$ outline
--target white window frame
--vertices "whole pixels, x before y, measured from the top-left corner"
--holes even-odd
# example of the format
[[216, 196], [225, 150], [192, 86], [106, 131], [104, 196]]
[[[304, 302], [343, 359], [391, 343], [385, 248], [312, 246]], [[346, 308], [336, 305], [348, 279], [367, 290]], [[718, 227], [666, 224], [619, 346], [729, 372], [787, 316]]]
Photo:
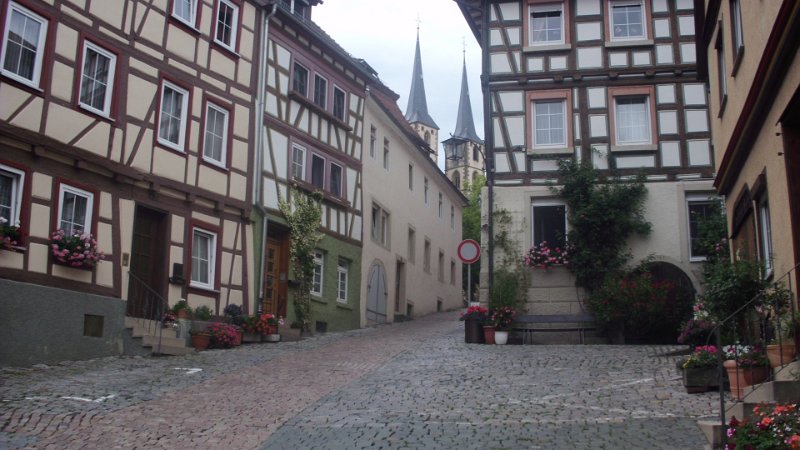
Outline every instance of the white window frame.
[[732, 26], [732, 39], [734, 54], [734, 62], [741, 50], [745, 45], [744, 42], [741, 7], [741, 0], [730, 0], [729, 5], [730, 5]]
[[[239, 6], [228, 0], [218, 0], [217, 12], [214, 29], [214, 42], [233, 52], [236, 52], [236, 45], [238, 37], [239, 19]], [[224, 27], [230, 27], [230, 43], [226, 42], [219, 36], [219, 28], [221, 22]], [[231, 22], [229, 23], [223, 21], [221, 15], [224, 6], [230, 8], [231, 12]]]
[[[563, 148], [567, 146], [568, 132], [567, 128], [569, 125], [567, 118], [567, 110], [566, 99], [562, 98], [554, 98], [552, 99], [536, 99], [532, 101], [533, 135], [533, 142], [534, 148]], [[562, 140], [559, 142], [539, 143], [537, 134], [537, 104], [554, 104], [559, 103], [561, 107], [562, 128], [561, 126]], [[555, 129], [549, 126], [546, 130], [551, 131]], [[547, 116], [555, 116], [548, 111]]]
[[[28, 86], [39, 89], [44, 56], [49, 21], [43, 17], [20, 5], [14, 2], [9, 2], [7, 6], [6, 17], [2, 39], [2, 51], [0, 55], [0, 73], [10, 78]], [[5, 65], [8, 49], [9, 36], [12, 18], [16, 14], [22, 14], [26, 19], [39, 23], [39, 30], [31, 78], [27, 78], [11, 70], [6, 69]]]
[[337, 302], [342, 303], [347, 303], [347, 298], [349, 271], [349, 262], [343, 258], [339, 258], [337, 264]]
[[320, 250], [315, 250], [314, 255], [314, 268], [310, 292], [313, 296], [322, 297], [323, 293], [324, 275], [324, 253]]
[[[608, 2], [608, 8], [609, 36], [611, 41], [635, 41], [646, 40], [648, 35], [647, 20], [648, 22], [646, 7], [643, 0], [613, 0]], [[615, 37], [614, 28], [615, 25], [613, 12], [615, 7], [630, 6], [639, 6], [641, 11], [642, 23], [642, 34], [639, 36]]]
[[180, 15], [176, 11], [176, 7], [181, 0], [173, 0], [172, 17], [192, 28], [196, 28], [197, 16], [198, 0], [189, 0], [189, 17], [187, 18]]
[[[61, 183], [59, 190], [58, 213], [58, 227], [56, 228], [65, 229], [62, 225], [64, 209], [65, 194], [69, 193], [75, 196], [86, 198], [86, 210], [83, 219], [84, 221], [83, 228], [79, 234], [91, 234], [92, 232], [93, 206], [94, 194], [79, 188], [67, 184]], [[64, 230], [68, 236], [74, 234], [74, 228], [71, 230]]]
[[[314, 73], [314, 91], [312, 101], [315, 105], [323, 109], [327, 109], [328, 91], [328, 81], [325, 77], [318, 73]], [[319, 89], [319, 85], [318, 82], [322, 84], [323, 89]]]
[[[203, 160], [220, 167], [225, 168], [227, 163], [229, 118], [229, 111], [225, 108], [208, 101], [206, 104], [206, 109], [203, 138]], [[222, 136], [218, 136], [210, 130], [209, 123], [210, 113], [212, 110], [217, 113], [221, 113], [223, 117], [223, 132]], [[208, 154], [208, 136], [210, 133], [213, 137], [221, 139], [220, 158], [219, 161]]]
[[[344, 197], [344, 180], [345, 172], [343, 166], [339, 164], [331, 162], [329, 165], [328, 172], [329, 174], [327, 182], [328, 187], [328, 191], [333, 195], [340, 198]], [[333, 191], [334, 186], [333, 167], [339, 168], [340, 176], [338, 186], [338, 193]]]
[[[217, 233], [198, 227], [192, 227], [192, 244], [190, 286], [203, 289], [214, 290], [216, 279], [217, 243]], [[198, 281], [194, 279], [195, 263], [199, 258], [195, 256], [196, 245], [195, 244], [195, 235], [201, 235], [209, 240], [206, 241], [206, 248], [208, 252], [208, 268], [205, 274], [209, 282]]]
[[[181, 152], [185, 152], [184, 148], [186, 139], [186, 127], [188, 119], [189, 97], [189, 91], [163, 79], [161, 88], [157, 129], [157, 141], [163, 145]], [[177, 143], [173, 142], [161, 135], [161, 125], [165, 118], [164, 103], [164, 98], [167, 88], [182, 95], [181, 104], [181, 114], [178, 120], [180, 129]]]
[[389, 138], [384, 138], [383, 157], [383, 166], [384, 170], [388, 171], [390, 167], [390, 143], [388, 139]]
[[8, 206], [10, 211], [9, 214], [9, 225], [15, 226], [21, 221], [21, 212], [24, 188], [25, 184], [25, 172], [15, 168], [1, 164], [0, 165], [0, 173], [12, 179], [11, 188], [11, 202]]
[[718, 35], [715, 44], [715, 51], [717, 58], [717, 81], [719, 91], [720, 109], [724, 106], [728, 94], [727, 73], [727, 67], [722, 34], [724, 28], [720, 27], [718, 30]]
[[[334, 116], [340, 121], [345, 122], [346, 118], [347, 106], [347, 93], [342, 89], [334, 85], [333, 90], [333, 99], [332, 112]], [[341, 112], [337, 111], [338, 108], [337, 103], [337, 94], [341, 94]]]
[[291, 175], [293, 179], [298, 180], [305, 180], [306, 172], [306, 148], [302, 146], [297, 144], [292, 144], [292, 150]]
[[[653, 140], [651, 117], [651, 104], [650, 95], [638, 94], [636, 95], [622, 95], [614, 96], [613, 100], [614, 102], [613, 109], [614, 107], [614, 124], [615, 142], [617, 146], [632, 145], [652, 144]], [[627, 140], [623, 141], [620, 137], [620, 127], [622, 124], [619, 108], [619, 100], [631, 100], [633, 99], [644, 99], [644, 112], [643, 116], [645, 120], [645, 128], [647, 136], [645, 140]]]
[[772, 276], [774, 271], [772, 236], [770, 212], [768, 199], [766, 194], [758, 201], [759, 247], [760, 250], [759, 255], [761, 257], [764, 270], [764, 279], [768, 278]]
[[[85, 39], [83, 50], [83, 60], [81, 64], [81, 72], [79, 86], [78, 100], [79, 104], [82, 108], [94, 113], [109, 118], [113, 94], [116, 64], [116, 55]], [[90, 104], [83, 102], [84, 86], [83, 82], [86, 77], [90, 78], [93, 83], [103, 83], [93, 78], [88, 76], [86, 72], [86, 58], [89, 51], [95, 52], [99, 55], [108, 59], [109, 68], [105, 85], [103, 104], [102, 108], [98, 109]]]
[[370, 156], [373, 160], [374, 159], [376, 155], [377, 129], [373, 126], [371, 126], [370, 131]]
[[[565, 23], [564, 4], [556, 2], [557, 3], [539, 4], [533, 4], [529, 6], [529, 13], [528, 17], [529, 23], [529, 32], [528, 41], [531, 46], [556, 45], [565, 43]], [[560, 38], [557, 40], [551, 40], [547, 39], [543, 40], [535, 40], [534, 35], [534, 14], [554, 12], [559, 12], [560, 18]]]
[[705, 204], [712, 205], [716, 202], [720, 202], [712, 194], [704, 193], [697, 193], [695, 194], [690, 194], [686, 196], [686, 204], [685, 208], [686, 214], [686, 235], [688, 246], [688, 254], [690, 262], [702, 262], [707, 260], [707, 257], [703, 255], [699, 255], [695, 256], [693, 253], [692, 243], [691, 216], [690, 206], [693, 204]]
[[535, 198], [531, 200], [530, 218], [531, 222], [531, 233], [530, 237], [532, 246], [536, 243], [535, 214], [535, 208], [541, 207], [564, 206], [564, 220], [565, 224], [564, 231], [564, 241], [566, 243], [570, 229], [568, 217], [569, 208], [565, 201], [557, 199], [549, 198], [541, 199]]

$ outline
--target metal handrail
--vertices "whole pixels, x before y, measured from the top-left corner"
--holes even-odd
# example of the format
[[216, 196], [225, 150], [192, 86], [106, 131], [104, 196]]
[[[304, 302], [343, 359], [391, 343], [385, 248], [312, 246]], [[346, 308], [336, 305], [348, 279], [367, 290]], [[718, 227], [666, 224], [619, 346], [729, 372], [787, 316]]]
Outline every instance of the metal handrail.
[[[722, 348], [721, 331], [725, 325], [734, 324], [734, 337], [736, 333], [736, 319], [755, 311], [766, 292], [762, 291], [717, 324], [712, 330], [706, 341], [707, 345], [713, 336], [716, 341], [718, 360], [718, 377], [720, 408], [720, 442], [724, 443], [727, 439], [727, 426], [726, 415], [728, 411], [726, 407], [724, 383], [725, 371], [723, 364], [724, 358]], [[781, 276], [770, 283], [770, 288], [784, 288], [783, 283], [787, 283], [785, 287], [792, 295], [792, 274], [800, 268], [800, 264], [797, 264]], [[741, 400], [743, 401], [763, 384], [774, 379], [774, 374], [770, 374], [768, 379], [753, 386], [752, 390], [744, 395]], [[782, 344], [781, 317], [775, 317], [776, 327], [778, 345]], [[791, 318], [796, 316], [796, 301], [790, 297], [789, 301]], [[759, 338], [766, 340], [767, 331], [765, 327], [759, 331]], [[773, 306], [776, 315], [781, 314], [777, 298]], [[799, 331], [794, 320], [791, 326], [795, 327], [795, 336]], [[739, 355], [737, 354], [735, 359], [738, 366]], [[775, 374], [779, 373], [784, 370], [782, 366]], [[783, 364], [782, 355], [781, 356], [781, 364]], [[766, 345], [763, 350], [766, 352]]]
[[[129, 277], [133, 282], [133, 289], [129, 288], [128, 295], [128, 305], [126, 309], [126, 316], [146, 319], [145, 328], [148, 334], [152, 335], [155, 327], [158, 338], [158, 344], [153, 350], [154, 353], [160, 353], [162, 341], [164, 315], [168, 309], [168, 302], [157, 292], [144, 281], [128, 270]], [[134, 303], [133, 299], [140, 293], [145, 294]], [[141, 288], [143, 292], [138, 291]]]

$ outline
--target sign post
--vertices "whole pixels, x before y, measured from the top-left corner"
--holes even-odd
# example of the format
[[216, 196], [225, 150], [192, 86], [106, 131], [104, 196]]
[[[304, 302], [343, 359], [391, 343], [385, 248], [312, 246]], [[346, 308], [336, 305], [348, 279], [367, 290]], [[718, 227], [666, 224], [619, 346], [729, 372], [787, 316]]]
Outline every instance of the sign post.
[[[459, 259], [465, 264], [469, 266], [480, 259], [480, 252], [481, 254], [480, 245], [475, 240], [469, 239], [465, 239], [459, 244], [457, 252]], [[472, 304], [471, 289], [471, 268], [468, 266], [468, 303]]]

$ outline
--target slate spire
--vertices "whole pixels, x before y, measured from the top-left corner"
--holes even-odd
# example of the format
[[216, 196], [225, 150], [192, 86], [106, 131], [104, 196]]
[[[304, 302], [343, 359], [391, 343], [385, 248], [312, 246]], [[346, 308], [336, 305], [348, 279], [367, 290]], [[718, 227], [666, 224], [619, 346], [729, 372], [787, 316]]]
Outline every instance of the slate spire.
[[461, 138], [478, 143], [482, 143], [475, 130], [468, 85], [465, 59], [464, 58], [462, 73], [461, 89], [457, 116], [456, 129], [452, 136], [456, 138]]
[[420, 123], [424, 125], [438, 130], [439, 128], [431, 117], [428, 112], [423, 76], [420, 51], [419, 32], [419, 27], [417, 31], [416, 49], [413, 69], [411, 89], [409, 96], [407, 109], [405, 115], [406, 120], [410, 123]]

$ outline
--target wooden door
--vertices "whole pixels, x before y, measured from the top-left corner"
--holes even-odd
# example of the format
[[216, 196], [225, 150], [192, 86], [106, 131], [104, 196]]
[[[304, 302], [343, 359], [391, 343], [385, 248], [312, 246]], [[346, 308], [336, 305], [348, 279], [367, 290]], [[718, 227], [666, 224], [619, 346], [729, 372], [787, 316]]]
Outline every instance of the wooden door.
[[371, 323], [386, 323], [387, 289], [385, 271], [381, 265], [376, 264], [371, 267], [368, 280], [367, 293], [367, 307], [366, 314], [367, 320]]
[[159, 315], [163, 312], [164, 294], [168, 273], [166, 269], [166, 246], [169, 241], [166, 235], [166, 214], [161, 212], [137, 205], [135, 211], [133, 228], [127, 308], [127, 315], [135, 317], [154, 319], [160, 319]]
[[262, 311], [283, 317], [286, 317], [287, 303], [287, 286], [288, 258], [285, 254], [285, 243], [280, 240], [270, 238], [267, 242], [265, 260], [264, 287], [264, 296], [262, 302]]

